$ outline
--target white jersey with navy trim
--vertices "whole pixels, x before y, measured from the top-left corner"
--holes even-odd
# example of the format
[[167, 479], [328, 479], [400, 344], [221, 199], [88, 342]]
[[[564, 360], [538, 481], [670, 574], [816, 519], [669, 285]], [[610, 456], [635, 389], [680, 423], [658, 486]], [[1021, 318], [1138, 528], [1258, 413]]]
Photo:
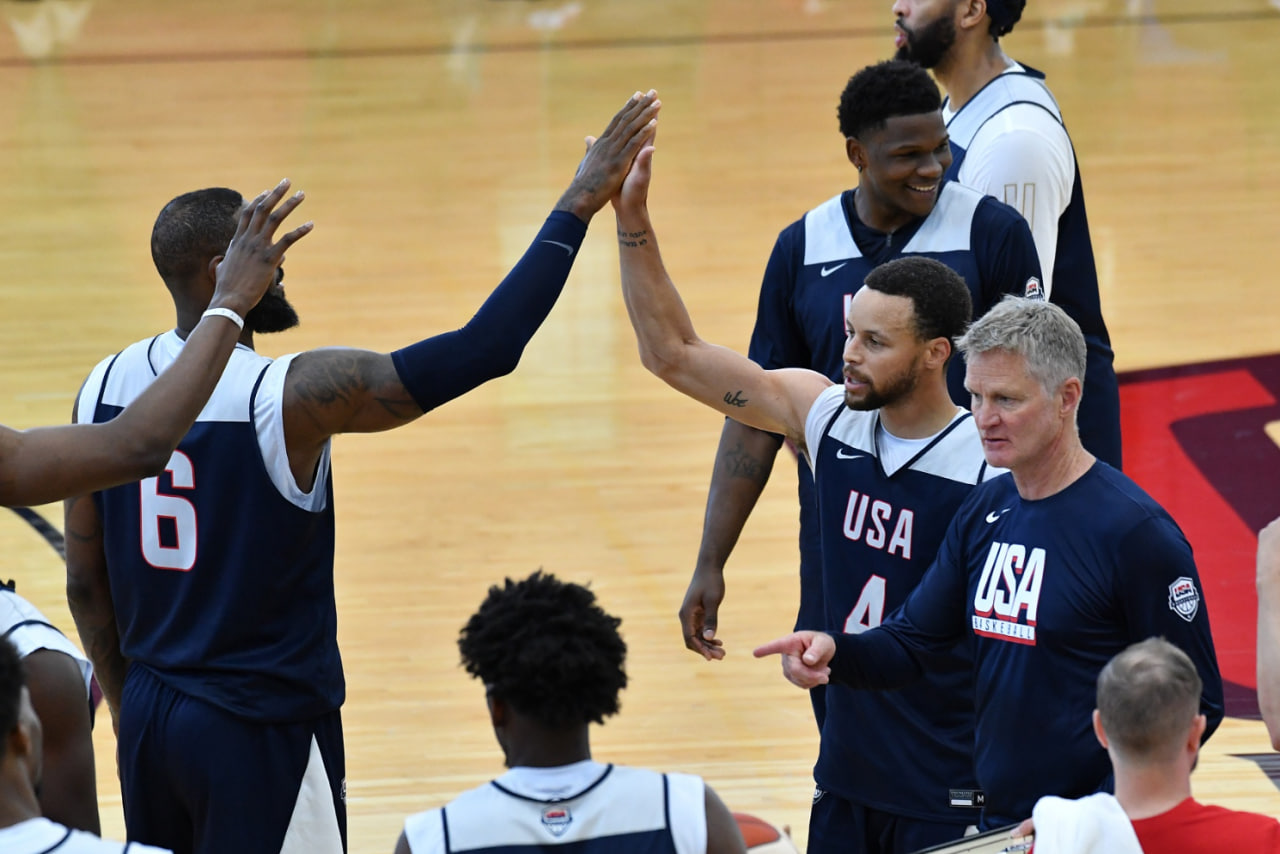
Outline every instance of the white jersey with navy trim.
[[[346, 691], [336, 639], [336, 610], [333, 575], [334, 531], [329, 443], [321, 453], [312, 488], [304, 491], [292, 476], [284, 437], [284, 387], [292, 355], [272, 360], [238, 344], [211, 397], [160, 475], [93, 494], [102, 521], [103, 544], [123, 653], [133, 666], [149, 667], [165, 684], [246, 718], [261, 721], [299, 721], [325, 714], [341, 706]], [[96, 366], [81, 391], [77, 419], [82, 423], [109, 421], [136, 399], [179, 355], [184, 343], [173, 330], [136, 343]]]
[[1058, 105], [1039, 71], [1015, 63], [988, 83], [954, 113], [948, 100], [942, 106], [954, 159], [945, 177], [1002, 200], [1020, 212], [1030, 225], [1043, 274], [1044, 296], [1060, 307], [1081, 327], [1088, 348], [1083, 397], [1078, 418], [1081, 439], [1087, 450], [1118, 469], [1122, 464], [1119, 394], [1110, 339], [1102, 312], [1099, 282], [1089, 228], [1082, 181], [1076, 156]]
[[1063, 123], [1059, 106], [1041, 79], [1027, 76], [1023, 67], [1016, 65], [1004, 72], [1018, 77], [999, 76], [955, 113], [947, 100], [942, 111], [953, 145], [965, 154], [950, 176], [964, 185], [997, 198], [1019, 211], [1030, 225], [1040, 259], [1046, 296], [1051, 298], [1058, 245], [1059, 221], [1070, 202], [1077, 171], [1074, 149]]
[[45, 649], [65, 654], [75, 661], [81, 672], [88, 697], [93, 670], [91, 664], [81, 651], [33, 605], [8, 586], [0, 585], [0, 636], [14, 645], [20, 657], [24, 658], [34, 652]]
[[122, 843], [105, 840], [86, 832], [73, 830], [44, 818], [34, 818], [0, 829], [0, 852], [7, 854], [172, 854], [168, 850], [135, 843]]
[[466, 851], [507, 852], [532, 851], [568, 845], [578, 854], [640, 854], [663, 851], [678, 854], [705, 854], [707, 843], [704, 782], [697, 776], [602, 764], [588, 760], [553, 768], [516, 767], [487, 785], [465, 792], [445, 806], [408, 817], [403, 832], [413, 854], [447, 854]]
[[[957, 408], [951, 422], [937, 434], [920, 441], [901, 465], [890, 471], [883, 451], [891, 439], [881, 426], [879, 410], [857, 411], [845, 405], [843, 386], [834, 385], [818, 396], [808, 413], [805, 432], [808, 457], [815, 473], [824, 564], [823, 593], [827, 631], [860, 633], [879, 625], [908, 598], [932, 561], [956, 511], [978, 484], [1005, 472], [987, 465], [972, 414]], [[980, 805], [973, 765], [974, 714], [971, 655], [967, 643], [934, 655], [925, 679], [896, 691], [862, 691], [836, 683], [828, 685], [826, 716], [814, 775], [819, 787], [844, 799], [899, 816], [963, 826], [975, 823]]]

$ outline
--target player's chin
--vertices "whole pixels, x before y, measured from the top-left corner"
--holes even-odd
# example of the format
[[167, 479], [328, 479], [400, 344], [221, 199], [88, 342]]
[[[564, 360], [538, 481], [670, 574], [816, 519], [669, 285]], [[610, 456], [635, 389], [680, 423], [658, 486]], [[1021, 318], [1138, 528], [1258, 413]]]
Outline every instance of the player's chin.
[[1012, 456], [1012, 449], [1007, 441], [1001, 440], [982, 439], [982, 445], [985, 459], [990, 466], [1002, 468], [1009, 468]]
[[931, 182], [926, 184], [911, 184], [903, 186], [903, 207], [914, 215], [922, 218], [928, 216], [936, 205], [940, 183]]

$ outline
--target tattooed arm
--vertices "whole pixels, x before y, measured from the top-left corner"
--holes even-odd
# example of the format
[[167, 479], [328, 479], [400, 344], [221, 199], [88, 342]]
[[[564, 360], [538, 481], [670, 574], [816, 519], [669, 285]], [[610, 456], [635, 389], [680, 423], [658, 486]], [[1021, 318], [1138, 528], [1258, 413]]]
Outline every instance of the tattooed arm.
[[112, 716], [113, 728], [117, 727], [122, 691], [128, 664], [121, 650], [120, 640], [108, 578], [101, 521], [92, 496], [84, 495], [64, 501], [67, 572], [67, 600], [84, 650], [95, 668], [96, 676]]
[[740, 422], [791, 438], [800, 447], [804, 446], [804, 425], [809, 410], [820, 393], [832, 384], [823, 374], [801, 369], [765, 370], [744, 356], [700, 339], [694, 330], [692, 321], [663, 264], [647, 209], [647, 195], [654, 148], [646, 147], [638, 156], [614, 204], [617, 218], [623, 295], [645, 367], [674, 388]]

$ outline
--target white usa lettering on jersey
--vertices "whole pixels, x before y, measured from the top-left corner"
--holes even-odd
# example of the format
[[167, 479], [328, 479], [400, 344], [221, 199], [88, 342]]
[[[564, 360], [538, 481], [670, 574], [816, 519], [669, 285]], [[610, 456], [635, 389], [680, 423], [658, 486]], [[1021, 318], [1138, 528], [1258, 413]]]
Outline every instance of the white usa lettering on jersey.
[[[912, 510], [905, 508], [896, 511], [890, 503], [869, 496], [851, 489], [845, 515], [843, 529], [844, 536], [851, 541], [861, 540], [869, 547], [887, 551], [891, 555], [896, 554], [909, 561], [912, 555], [912, 538], [914, 515]], [[887, 523], [896, 516], [891, 533]]]
[[971, 627], [976, 634], [1001, 640], [1031, 645], [1036, 645], [1036, 620], [1046, 561], [1045, 549], [993, 541], [975, 592]]

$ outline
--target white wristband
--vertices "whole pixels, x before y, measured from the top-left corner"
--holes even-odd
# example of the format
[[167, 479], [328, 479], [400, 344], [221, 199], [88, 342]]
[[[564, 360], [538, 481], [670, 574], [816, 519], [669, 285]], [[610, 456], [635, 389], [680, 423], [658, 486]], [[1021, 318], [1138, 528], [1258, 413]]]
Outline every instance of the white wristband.
[[232, 309], [223, 307], [207, 309], [202, 315], [202, 317], [218, 316], [226, 318], [236, 324], [241, 331], [244, 327], [244, 319]]

